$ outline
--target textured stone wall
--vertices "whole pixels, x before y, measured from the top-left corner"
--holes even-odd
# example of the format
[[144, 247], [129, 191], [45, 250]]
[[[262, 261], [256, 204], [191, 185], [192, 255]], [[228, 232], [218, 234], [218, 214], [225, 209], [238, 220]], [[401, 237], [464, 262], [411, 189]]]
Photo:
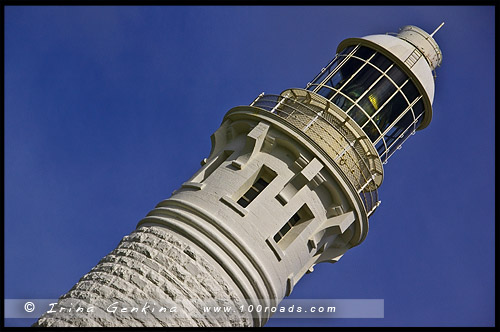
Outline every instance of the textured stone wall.
[[[251, 314], [233, 310], [227, 313], [209, 314], [203, 313], [203, 306], [230, 306], [236, 309], [245, 304], [235, 290], [204, 257], [204, 253], [186, 242], [179, 236], [160, 226], [142, 226], [123, 238], [116, 249], [106, 256], [67, 293], [63, 295], [53, 309], [57, 313], [45, 313], [33, 326], [86, 326], [90, 327], [111, 326], [253, 326]], [[119, 312], [124, 308], [130, 311], [134, 307], [138, 308], [138, 312]], [[78, 307], [82, 308], [83, 312], [76, 312]], [[113, 314], [114, 306], [118, 308]], [[160, 313], [162, 307], [166, 309]], [[175, 307], [175, 312], [170, 312]], [[116, 302], [120, 304], [111, 305]]]

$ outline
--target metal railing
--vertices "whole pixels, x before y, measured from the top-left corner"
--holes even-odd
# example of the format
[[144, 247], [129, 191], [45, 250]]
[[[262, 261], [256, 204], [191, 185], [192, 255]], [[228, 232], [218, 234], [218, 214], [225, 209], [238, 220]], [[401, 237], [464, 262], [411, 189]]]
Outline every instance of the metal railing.
[[293, 96], [266, 94], [262, 93], [249, 105], [263, 109], [279, 116], [303, 132], [326, 152], [340, 168], [356, 189], [364, 205], [368, 216], [372, 214], [379, 205], [377, 186], [374, 180], [377, 173], [369, 168], [365, 151], [360, 142], [351, 132], [329, 113], [309, 104], [310, 100]]

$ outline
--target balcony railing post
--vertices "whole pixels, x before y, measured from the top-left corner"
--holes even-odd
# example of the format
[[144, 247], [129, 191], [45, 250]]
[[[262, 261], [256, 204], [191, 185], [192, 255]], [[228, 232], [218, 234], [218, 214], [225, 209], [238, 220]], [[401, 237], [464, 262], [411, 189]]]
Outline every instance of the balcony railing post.
[[264, 96], [264, 92], [262, 92], [262, 93], [258, 95], [255, 99], [250, 105], [250, 106], [254, 106], [255, 103], [263, 96]]
[[281, 97], [281, 100], [272, 108], [270, 112], [273, 113], [275, 113], [276, 109], [281, 105], [282, 105], [284, 101], [287, 97]]

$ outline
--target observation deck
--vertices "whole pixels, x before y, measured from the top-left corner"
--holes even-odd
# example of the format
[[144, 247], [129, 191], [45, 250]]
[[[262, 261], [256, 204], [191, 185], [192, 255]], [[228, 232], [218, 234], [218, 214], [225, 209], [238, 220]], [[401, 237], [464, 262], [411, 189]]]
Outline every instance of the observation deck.
[[377, 189], [383, 181], [383, 170], [382, 163], [370, 140], [356, 122], [337, 106], [319, 95], [303, 89], [289, 89], [284, 91], [280, 95], [262, 94], [249, 106], [257, 107], [268, 111], [282, 118], [300, 130], [322, 148], [339, 167], [347, 177], [360, 196], [369, 217], [379, 204]]

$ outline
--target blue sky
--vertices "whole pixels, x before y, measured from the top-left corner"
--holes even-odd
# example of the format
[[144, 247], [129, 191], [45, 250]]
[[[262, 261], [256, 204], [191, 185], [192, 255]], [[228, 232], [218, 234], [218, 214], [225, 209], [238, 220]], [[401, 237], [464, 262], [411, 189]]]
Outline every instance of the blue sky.
[[[384, 299], [385, 319], [271, 319], [266, 326], [494, 326], [494, 275], [494, 93], [495, 81], [494, 6], [462, 6], [248, 7], [5, 7], [5, 112], [4, 116], [5, 198], [5, 298], [56, 298], [63, 294], [134, 229], [138, 221], [196, 171], [210, 150], [210, 135], [218, 128], [226, 111], [235, 106], [249, 104], [261, 92], [275, 94], [292, 87], [302, 88], [334, 57], [337, 45], [345, 38], [397, 31], [410, 23], [431, 32], [444, 20], [445, 26], [434, 36], [443, 53], [443, 65], [438, 68], [432, 121], [429, 127], [410, 138], [385, 166], [385, 177], [379, 193], [382, 204], [371, 218], [368, 236], [361, 245], [352, 249], [336, 264], [321, 264], [297, 283], [290, 298]], [[8, 319], [5, 325], [26, 327], [35, 321]]]

